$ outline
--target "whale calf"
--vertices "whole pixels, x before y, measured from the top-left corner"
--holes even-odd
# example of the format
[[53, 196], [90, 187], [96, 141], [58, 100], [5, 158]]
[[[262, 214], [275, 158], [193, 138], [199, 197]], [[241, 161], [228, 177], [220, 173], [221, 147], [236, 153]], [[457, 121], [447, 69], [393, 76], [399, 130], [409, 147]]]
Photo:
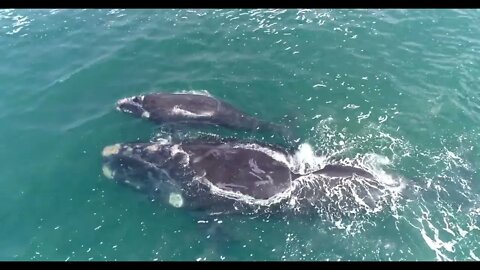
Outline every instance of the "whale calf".
[[231, 105], [221, 100], [211, 96], [195, 94], [155, 93], [139, 95], [121, 99], [117, 101], [116, 106], [117, 110], [131, 114], [137, 117], [142, 117], [159, 124], [178, 123], [208, 125], [217, 125], [240, 130], [260, 130], [277, 132], [287, 136], [290, 134], [285, 127], [277, 124], [266, 122], [258, 119], [243, 112]]

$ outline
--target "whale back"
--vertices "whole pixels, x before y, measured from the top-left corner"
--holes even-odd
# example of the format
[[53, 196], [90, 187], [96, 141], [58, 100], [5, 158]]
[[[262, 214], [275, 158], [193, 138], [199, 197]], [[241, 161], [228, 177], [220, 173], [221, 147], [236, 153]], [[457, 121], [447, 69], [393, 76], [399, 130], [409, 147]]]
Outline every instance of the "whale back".
[[287, 138], [293, 137], [293, 133], [284, 126], [277, 124], [261, 120], [245, 112], [226, 102], [211, 96], [196, 94], [155, 93], [150, 93], [121, 99], [117, 103], [117, 109], [135, 116], [145, 118], [158, 124], [168, 124], [195, 125], [199, 126], [206, 125], [215, 125], [235, 129], [251, 131], [266, 131], [276, 133]]
[[207, 180], [220, 189], [241, 193], [257, 199], [267, 199], [287, 189], [291, 184], [291, 172], [287, 165], [275, 159], [271, 156], [261, 151], [253, 149], [245, 148], [240, 145], [229, 143], [208, 143], [204, 144], [182, 144], [182, 148], [189, 156], [189, 162], [191, 167], [197, 175], [203, 175]]
[[188, 94], [152, 94], [144, 96], [143, 107], [149, 114], [149, 119], [160, 122], [169, 121], [176, 121], [180, 122], [187, 121], [191, 121], [197, 119], [205, 119], [210, 118], [217, 113], [220, 103], [219, 101], [209, 96]]

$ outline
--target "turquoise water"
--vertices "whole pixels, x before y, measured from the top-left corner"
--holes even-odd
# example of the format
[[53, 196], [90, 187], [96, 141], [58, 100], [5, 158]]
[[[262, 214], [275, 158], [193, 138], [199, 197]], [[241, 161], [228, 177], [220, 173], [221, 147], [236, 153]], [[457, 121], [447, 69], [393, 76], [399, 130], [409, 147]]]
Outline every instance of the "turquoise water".
[[[0, 217], [0, 260], [480, 260], [479, 152], [480, 94], [477, 88], [480, 75], [480, 14], [478, 10], [0, 10], [0, 149]], [[101, 172], [101, 150], [106, 145], [167, 135], [151, 123], [122, 114], [114, 109], [115, 100], [140, 93], [153, 91], [166, 92], [197, 91], [211, 94], [265, 120], [287, 124], [297, 135], [296, 140], [283, 142], [294, 148], [301, 145], [299, 155], [306, 164], [317, 156], [349, 160], [357, 158], [386, 172], [385, 179], [397, 178], [406, 186], [401, 196], [391, 199], [380, 211], [356, 215], [348, 219], [332, 219], [326, 212], [310, 218], [292, 216], [265, 218], [227, 216], [207, 220], [178, 209], [151, 202], [141, 195], [107, 181]], [[259, 134], [239, 134], [215, 128], [211, 133], [276, 140]], [[186, 130], [184, 136], [193, 136], [198, 132]]]

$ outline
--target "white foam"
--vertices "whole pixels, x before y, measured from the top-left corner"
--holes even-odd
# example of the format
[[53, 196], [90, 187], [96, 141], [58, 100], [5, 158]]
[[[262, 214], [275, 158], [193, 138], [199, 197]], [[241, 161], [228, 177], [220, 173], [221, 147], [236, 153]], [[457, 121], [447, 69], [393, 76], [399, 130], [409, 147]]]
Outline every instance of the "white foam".
[[292, 157], [288, 156], [281, 152], [252, 143], [248, 144], [238, 144], [234, 145], [234, 148], [252, 149], [253, 150], [259, 151], [268, 155], [273, 158], [273, 159], [286, 165], [287, 166], [291, 169], [293, 169], [293, 166]]
[[394, 177], [383, 170], [381, 166], [391, 165], [391, 160], [387, 157], [380, 155], [372, 153], [368, 153], [362, 157], [359, 157], [359, 166], [369, 171], [382, 183], [392, 188], [398, 188], [401, 190], [406, 186], [402, 178], [398, 177]]
[[471, 251], [470, 249], [469, 253], [470, 257], [475, 260], [478, 261], [480, 261], [480, 258], [477, 256], [475, 254], [472, 249]]
[[185, 165], [185, 166], [189, 164], [190, 160], [190, 158], [188, 154], [182, 149], [180, 145], [176, 144], [174, 145], [172, 145], [172, 147], [170, 149], [171, 152], [170, 153], [172, 157], [173, 157], [178, 154], [182, 154], [183, 158], [181, 162], [181, 164]]
[[180, 90], [182, 91], [177, 91], [173, 93], [176, 94], [189, 94], [202, 95], [210, 97], [214, 97], [207, 91], [209, 90]]
[[166, 139], [161, 137], [157, 137], [152, 139], [152, 142], [154, 142], [159, 145], [166, 145], [171, 144], [171, 136], [169, 136], [168, 139]]
[[[325, 192], [317, 199], [328, 200], [332, 200], [328, 203], [334, 204], [339, 208], [352, 213], [363, 211], [370, 213], [375, 213], [381, 211], [385, 205], [394, 205], [399, 198], [401, 193], [406, 186], [402, 178], [393, 176], [385, 172], [381, 166], [388, 165], [392, 162], [386, 157], [374, 154], [358, 155], [354, 159], [345, 158], [336, 162], [339, 164], [360, 168], [372, 174], [375, 179], [370, 179], [358, 176], [336, 179], [340, 184], [328, 184], [329, 178], [307, 173], [313, 172], [324, 167], [331, 156], [316, 156], [312, 148], [309, 144], [302, 144], [294, 156], [294, 161], [299, 173], [306, 175], [299, 178], [294, 184], [296, 190], [293, 195], [300, 195], [304, 188]], [[364, 200], [368, 200], [374, 204], [369, 204]], [[357, 193], [361, 190], [364, 195]], [[343, 209], [348, 206], [352, 209]]]
[[293, 163], [294, 171], [299, 174], [306, 174], [320, 169], [326, 165], [326, 157], [322, 156], [316, 156], [311, 145], [307, 143], [304, 143], [299, 146], [298, 150], [293, 157]]
[[[422, 227], [420, 231], [423, 238], [425, 242], [436, 254], [437, 260], [450, 260], [441, 250], [442, 248], [450, 252], [454, 252], [453, 247], [456, 243], [456, 240], [448, 241], [442, 241], [439, 237], [439, 230], [433, 225], [429, 219], [430, 212], [426, 208], [422, 213], [423, 218], [418, 218], [422, 225]], [[433, 238], [428, 236], [427, 232], [423, 223], [423, 222], [427, 223], [429, 230], [434, 232]]]
[[267, 199], [257, 199], [251, 196], [238, 192], [222, 189], [212, 183], [206, 178], [203, 176], [199, 177], [196, 177], [195, 180], [206, 185], [210, 190], [213, 194], [221, 196], [227, 198], [240, 201], [252, 205], [265, 206], [269, 206], [280, 202], [291, 196], [292, 191], [294, 186], [289, 187], [284, 191], [273, 196]]

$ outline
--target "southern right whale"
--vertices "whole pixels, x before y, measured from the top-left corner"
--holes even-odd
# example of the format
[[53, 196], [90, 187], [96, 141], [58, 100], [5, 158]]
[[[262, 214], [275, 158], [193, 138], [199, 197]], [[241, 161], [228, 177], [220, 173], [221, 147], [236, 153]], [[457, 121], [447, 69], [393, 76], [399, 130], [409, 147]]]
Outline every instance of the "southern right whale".
[[[314, 183], [302, 180], [305, 176], [293, 171], [289, 164], [290, 154], [280, 148], [262, 143], [218, 140], [201, 140], [184, 141], [177, 143], [161, 143], [157, 142], [139, 143], [121, 143], [108, 146], [103, 149], [103, 173], [108, 178], [137, 190], [174, 207], [203, 211], [211, 214], [234, 213], [249, 213], [263, 211], [269, 212], [290, 210], [296, 212], [307, 212], [326, 206], [332, 212], [332, 205], [343, 204], [339, 212], [345, 212], [347, 208], [353, 209], [357, 207], [374, 209], [379, 205], [382, 198], [383, 188], [374, 175], [365, 169], [338, 164], [329, 164], [318, 170], [307, 175], [319, 177], [319, 181]], [[364, 184], [353, 185], [355, 179], [362, 179]]]
[[243, 112], [231, 105], [219, 99], [210, 96], [197, 94], [152, 93], [129, 97], [118, 100], [116, 106], [117, 110], [150, 120], [158, 124], [179, 123], [213, 125], [217, 125], [235, 129], [272, 131], [284, 135], [289, 136], [290, 134], [284, 126], [260, 120]]

